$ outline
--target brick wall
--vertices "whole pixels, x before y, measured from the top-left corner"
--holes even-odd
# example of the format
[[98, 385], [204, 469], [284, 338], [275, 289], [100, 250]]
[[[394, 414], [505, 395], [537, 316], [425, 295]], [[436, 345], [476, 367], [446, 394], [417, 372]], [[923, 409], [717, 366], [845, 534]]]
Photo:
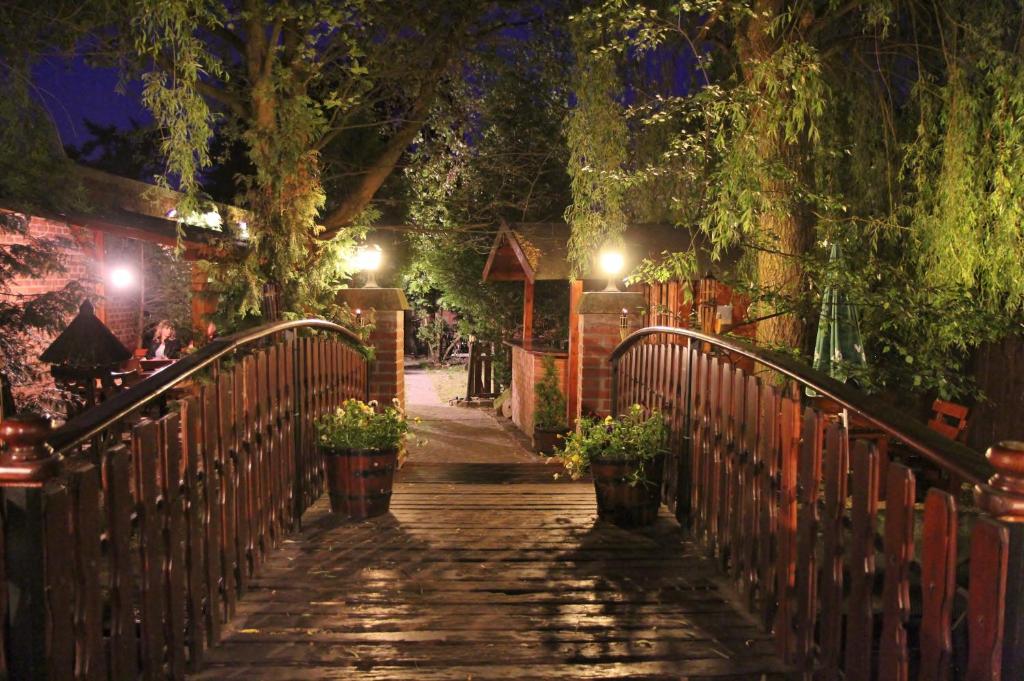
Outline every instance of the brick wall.
[[403, 310], [393, 311], [374, 311], [374, 321], [375, 327], [368, 342], [374, 349], [375, 357], [369, 368], [370, 400], [376, 400], [383, 405], [388, 405], [396, 397], [403, 406], [405, 404], [404, 381], [404, 314]]
[[[98, 301], [97, 311], [120, 340], [130, 349], [137, 347], [141, 289], [137, 286], [123, 292], [103, 291], [104, 262], [132, 264], [141, 277], [140, 244], [138, 240], [108, 235], [99, 236], [92, 230], [54, 220], [32, 217], [29, 222], [29, 233], [32, 238], [63, 241], [65, 247], [62, 251], [65, 268], [65, 274], [13, 279], [10, 292], [17, 295], [35, 295], [64, 288], [70, 281], [80, 282], [85, 290], [95, 296], [107, 295]], [[20, 404], [39, 400], [55, 403], [57, 396], [48, 372], [49, 365], [37, 362], [38, 380], [30, 385], [14, 386], [15, 400]], [[27, 357], [36, 358], [53, 341], [53, 335], [31, 333], [22, 340]], [[3, 233], [0, 237], [0, 245], [12, 245], [26, 242], [25, 238]]]
[[639, 312], [643, 307], [643, 299], [638, 293], [583, 293], [578, 323], [580, 348], [579, 355], [578, 387], [579, 403], [577, 417], [591, 415], [602, 417], [611, 414], [611, 368], [609, 357], [621, 340], [620, 327], [621, 312], [623, 308], [630, 311], [627, 317], [627, 328], [629, 332], [641, 328], [643, 319]]
[[118, 339], [130, 350], [139, 347], [141, 342], [140, 335], [141, 322], [143, 261], [142, 256], [142, 242], [133, 239], [104, 234], [105, 265], [108, 269], [121, 265], [131, 268], [136, 272], [138, 278], [136, 284], [124, 290], [114, 290], [109, 286], [105, 287], [102, 305], [105, 323]]
[[[517, 346], [512, 347], [512, 389], [511, 402], [513, 423], [523, 432], [532, 436], [534, 428], [535, 398], [534, 386], [543, 376], [543, 354], [534, 353]], [[555, 364], [563, 394], [566, 394], [566, 359], [562, 357], [555, 357]]]

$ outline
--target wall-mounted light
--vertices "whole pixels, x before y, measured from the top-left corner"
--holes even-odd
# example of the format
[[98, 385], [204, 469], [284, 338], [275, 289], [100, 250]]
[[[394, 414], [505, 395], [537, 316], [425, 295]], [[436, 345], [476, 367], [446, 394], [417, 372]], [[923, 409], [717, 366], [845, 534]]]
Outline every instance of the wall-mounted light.
[[366, 274], [366, 281], [363, 288], [378, 288], [375, 276], [382, 263], [383, 257], [382, 249], [378, 244], [361, 246], [356, 253], [355, 264], [356, 268]]
[[620, 340], [624, 340], [629, 335], [628, 312], [628, 308], [622, 308], [619, 323], [619, 328]]
[[242, 220], [238, 222], [239, 235], [243, 239], [248, 239], [250, 235], [248, 226], [247, 221]]
[[111, 287], [116, 290], [125, 290], [134, 286], [136, 282], [136, 273], [132, 268], [125, 265], [116, 265], [108, 270], [108, 281]]
[[601, 252], [598, 259], [600, 269], [608, 278], [608, 282], [605, 291], [618, 291], [617, 280], [624, 267], [624, 257], [621, 251], [608, 249]]
[[362, 311], [360, 308], [356, 308], [354, 312], [355, 312], [356, 327], [362, 327]]

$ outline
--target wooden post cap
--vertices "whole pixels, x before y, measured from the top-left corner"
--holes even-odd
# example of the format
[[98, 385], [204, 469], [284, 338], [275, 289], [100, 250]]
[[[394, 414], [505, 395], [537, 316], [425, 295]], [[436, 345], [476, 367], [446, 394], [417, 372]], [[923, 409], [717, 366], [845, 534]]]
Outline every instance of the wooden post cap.
[[978, 505], [992, 516], [1008, 521], [1024, 521], [1024, 441], [1003, 441], [987, 449], [986, 457], [995, 470], [995, 474], [989, 478], [987, 484], [975, 486], [975, 495]]
[[51, 431], [50, 421], [39, 416], [16, 415], [0, 422], [0, 484], [9, 485], [33, 485], [55, 476], [59, 471], [59, 459], [49, 448], [45, 442]]

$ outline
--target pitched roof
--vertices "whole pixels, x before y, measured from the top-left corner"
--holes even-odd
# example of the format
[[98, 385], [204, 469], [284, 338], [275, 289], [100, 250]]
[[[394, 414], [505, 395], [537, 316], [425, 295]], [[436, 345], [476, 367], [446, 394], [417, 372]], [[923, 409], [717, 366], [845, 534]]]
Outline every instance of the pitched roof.
[[[503, 223], [499, 229], [483, 272], [483, 281], [509, 281], [568, 280], [571, 276], [571, 266], [568, 260], [568, 246], [570, 227], [565, 223]], [[699, 272], [717, 271], [731, 264], [732, 258], [714, 264], [710, 257], [707, 239], [694, 230], [662, 224], [629, 225], [624, 234], [625, 272], [631, 271], [645, 258], [659, 258], [663, 252], [679, 252], [696, 249]], [[605, 278], [600, 274], [595, 261], [581, 276], [586, 279]]]

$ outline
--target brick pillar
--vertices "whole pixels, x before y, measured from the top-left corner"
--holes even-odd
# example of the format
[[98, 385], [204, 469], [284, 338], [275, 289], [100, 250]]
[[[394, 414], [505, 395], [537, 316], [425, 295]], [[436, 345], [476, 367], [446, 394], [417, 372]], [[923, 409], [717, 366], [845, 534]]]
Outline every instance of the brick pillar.
[[374, 348], [375, 356], [369, 367], [369, 398], [387, 406], [395, 398], [405, 405], [404, 378], [404, 312], [410, 309], [403, 290], [392, 288], [361, 288], [357, 289], [345, 289], [339, 292], [338, 303], [346, 305], [353, 310], [361, 309], [363, 319], [374, 326], [367, 343]]
[[604, 416], [611, 413], [611, 366], [609, 360], [611, 352], [620, 342], [620, 320], [623, 309], [627, 310], [627, 328], [631, 332], [642, 327], [641, 311], [645, 304], [644, 296], [638, 292], [583, 292], [579, 305], [578, 335], [579, 343], [577, 381], [578, 406], [575, 416], [593, 414]]

